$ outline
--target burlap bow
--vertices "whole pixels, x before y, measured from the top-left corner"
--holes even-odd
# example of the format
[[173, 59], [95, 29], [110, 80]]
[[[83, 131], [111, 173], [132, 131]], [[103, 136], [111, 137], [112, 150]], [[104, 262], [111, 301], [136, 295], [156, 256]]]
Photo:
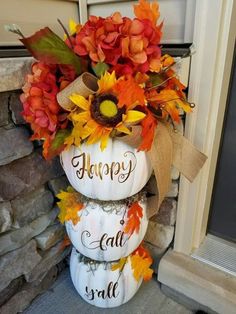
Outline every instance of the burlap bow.
[[[192, 182], [206, 161], [207, 157], [191, 144], [191, 142], [178, 132], [174, 131], [169, 125], [162, 122], [159, 122], [156, 129], [153, 144], [148, 154], [154, 171], [158, 194], [148, 198], [148, 216], [149, 218], [156, 214], [158, 211], [162, 202], [170, 187], [171, 177], [171, 168], [173, 164], [190, 182]], [[73, 110], [73, 103], [69, 100], [69, 96], [74, 93], [77, 93], [85, 97], [87, 97], [97, 91], [97, 78], [89, 73], [84, 73], [63, 90], [57, 94], [57, 98], [58, 102], [65, 110]], [[132, 129], [132, 134], [122, 137], [118, 139], [136, 148], [141, 144], [141, 126], [134, 126]]]

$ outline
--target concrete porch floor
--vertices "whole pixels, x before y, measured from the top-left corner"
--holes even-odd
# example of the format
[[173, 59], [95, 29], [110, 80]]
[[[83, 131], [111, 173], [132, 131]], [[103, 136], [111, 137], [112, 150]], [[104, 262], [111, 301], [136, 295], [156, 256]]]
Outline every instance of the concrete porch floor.
[[47, 291], [43, 294], [35, 299], [29, 308], [22, 313], [27, 314], [88, 314], [86, 313], [95, 314], [103, 313], [116, 314], [183, 314], [189, 314], [193, 312], [187, 309], [166, 296], [161, 292], [160, 287], [156, 280], [154, 279], [147, 283], [143, 283], [137, 294], [127, 303], [117, 308], [109, 309], [100, 309], [88, 304], [80, 298], [73, 285], [70, 278], [69, 270], [67, 269], [62, 272], [50, 290]]

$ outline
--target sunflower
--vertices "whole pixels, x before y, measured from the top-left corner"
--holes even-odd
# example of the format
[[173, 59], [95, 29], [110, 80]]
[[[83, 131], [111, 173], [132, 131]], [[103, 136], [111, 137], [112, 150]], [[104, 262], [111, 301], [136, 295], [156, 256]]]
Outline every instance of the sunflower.
[[98, 92], [94, 95], [90, 95], [87, 99], [81, 95], [77, 94], [72, 94], [69, 99], [76, 105], [75, 108], [68, 117], [73, 122], [73, 127], [72, 132], [65, 142], [68, 148], [72, 144], [79, 146], [82, 141], [85, 141], [89, 145], [100, 141], [100, 146], [101, 150], [105, 150], [109, 138], [119, 134], [131, 134], [131, 125], [139, 123], [146, 116], [144, 112], [133, 109], [138, 106], [145, 106], [145, 99], [143, 90], [135, 81], [132, 77], [126, 78], [116, 79], [115, 72], [110, 73], [106, 72], [98, 82]]

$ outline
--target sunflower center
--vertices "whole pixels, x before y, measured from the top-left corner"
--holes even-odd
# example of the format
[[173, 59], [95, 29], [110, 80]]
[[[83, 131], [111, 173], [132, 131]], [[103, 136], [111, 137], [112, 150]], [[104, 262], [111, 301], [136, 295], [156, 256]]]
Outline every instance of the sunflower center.
[[97, 96], [99, 97], [95, 97], [91, 105], [91, 115], [94, 120], [101, 125], [108, 127], [115, 127], [118, 123], [122, 121], [122, 116], [125, 112], [125, 107], [121, 108], [117, 107], [118, 100], [114, 95], [110, 94], [105, 94], [101, 95]]
[[110, 118], [116, 116], [118, 111], [117, 106], [112, 100], [107, 99], [107, 100], [102, 101], [100, 104], [100, 110], [101, 114], [105, 116], [106, 117]]

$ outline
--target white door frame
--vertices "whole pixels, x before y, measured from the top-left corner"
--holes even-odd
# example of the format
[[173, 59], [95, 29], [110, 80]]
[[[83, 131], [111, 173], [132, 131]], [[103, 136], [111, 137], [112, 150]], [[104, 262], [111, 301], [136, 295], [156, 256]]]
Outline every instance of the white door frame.
[[194, 183], [190, 184], [185, 178], [181, 177], [174, 246], [174, 250], [189, 255], [196, 248], [198, 248], [205, 236], [206, 232], [211, 198], [216, 165], [223, 123], [232, 64], [236, 32], [236, 4], [234, 0], [196, 0], [196, 4], [193, 42], [196, 48], [196, 53], [192, 59], [190, 75], [189, 94], [190, 101], [196, 103], [196, 108], [193, 113], [187, 119], [185, 134], [194, 144], [208, 156], [207, 161]]

